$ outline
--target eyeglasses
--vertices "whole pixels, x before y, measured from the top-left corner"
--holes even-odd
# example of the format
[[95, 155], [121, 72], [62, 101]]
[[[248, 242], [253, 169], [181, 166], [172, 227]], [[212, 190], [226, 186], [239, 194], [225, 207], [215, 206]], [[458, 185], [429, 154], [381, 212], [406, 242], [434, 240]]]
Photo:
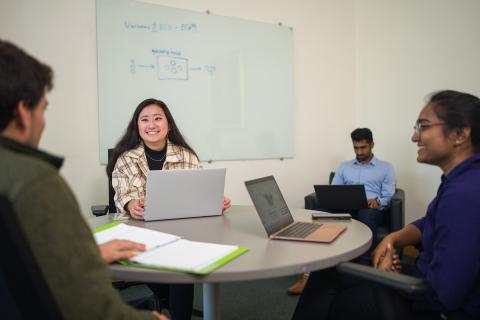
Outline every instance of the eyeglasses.
[[420, 135], [420, 133], [429, 128], [433, 126], [443, 125], [447, 125], [445, 123], [441, 122], [437, 123], [416, 123], [413, 128], [416, 135]]

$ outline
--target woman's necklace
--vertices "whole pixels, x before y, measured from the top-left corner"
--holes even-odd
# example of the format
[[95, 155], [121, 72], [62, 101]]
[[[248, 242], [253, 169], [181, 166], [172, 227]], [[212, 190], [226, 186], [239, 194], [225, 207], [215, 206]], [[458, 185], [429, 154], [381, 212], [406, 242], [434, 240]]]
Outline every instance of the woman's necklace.
[[145, 154], [149, 159], [153, 161], [160, 162], [164, 161], [166, 157], [166, 151], [165, 154], [160, 159], [156, 159], [149, 155], [148, 152], [145, 152]]

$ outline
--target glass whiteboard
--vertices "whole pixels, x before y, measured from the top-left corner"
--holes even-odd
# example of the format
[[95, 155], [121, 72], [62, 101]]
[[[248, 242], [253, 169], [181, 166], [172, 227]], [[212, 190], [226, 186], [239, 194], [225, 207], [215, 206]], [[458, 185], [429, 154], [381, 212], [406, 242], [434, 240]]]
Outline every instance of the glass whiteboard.
[[107, 160], [107, 149], [113, 147], [124, 132], [136, 106], [145, 98], [154, 98], [164, 101], [169, 107], [180, 130], [199, 156], [200, 161], [283, 158], [293, 157], [293, 49], [292, 30], [288, 27], [228, 17], [218, 16], [134, 1], [116, 0], [97, 0], [97, 41], [100, 161], [104, 164]]

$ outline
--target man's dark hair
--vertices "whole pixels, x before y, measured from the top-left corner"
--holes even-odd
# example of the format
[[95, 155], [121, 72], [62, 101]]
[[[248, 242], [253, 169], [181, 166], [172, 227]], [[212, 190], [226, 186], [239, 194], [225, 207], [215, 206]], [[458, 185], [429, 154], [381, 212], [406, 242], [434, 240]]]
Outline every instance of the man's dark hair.
[[433, 109], [437, 117], [445, 123], [445, 130], [448, 131], [454, 129], [471, 128], [471, 142], [476, 152], [480, 151], [480, 99], [473, 95], [466, 93], [450, 90], [445, 90], [434, 93], [428, 101], [433, 105]]
[[367, 128], [358, 128], [351, 132], [351, 137], [352, 141], [359, 141], [366, 140], [370, 145], [373, 141], [373, 136], [371, 130]]
[[4, 130], [14, 117], [19, 101], [23, 101], [28, 108], [32, 109], [37, 105], [44, 94], [48, 91], [52, 89], [53, 72], [50, 67], [40, 62], [10, 42], [4, 41], [0, 39], [0, 131]]

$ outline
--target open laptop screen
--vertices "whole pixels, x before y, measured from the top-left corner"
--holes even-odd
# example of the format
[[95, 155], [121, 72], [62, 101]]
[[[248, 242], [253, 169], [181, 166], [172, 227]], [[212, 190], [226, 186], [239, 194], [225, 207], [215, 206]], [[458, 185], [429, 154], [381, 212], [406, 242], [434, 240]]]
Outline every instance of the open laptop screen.
[[323, 210], [342, 211], [351, 211], [368, 208], [368, 204], [364, 185], [314, 185], [317, 201], [317, 206]]
[[275, 180], [273, 176], [266, 177], [248, 181], [245, 182], [247, 189], [265, 228], [268, 235], [272, 234], [294, 222], [293, 218]]

